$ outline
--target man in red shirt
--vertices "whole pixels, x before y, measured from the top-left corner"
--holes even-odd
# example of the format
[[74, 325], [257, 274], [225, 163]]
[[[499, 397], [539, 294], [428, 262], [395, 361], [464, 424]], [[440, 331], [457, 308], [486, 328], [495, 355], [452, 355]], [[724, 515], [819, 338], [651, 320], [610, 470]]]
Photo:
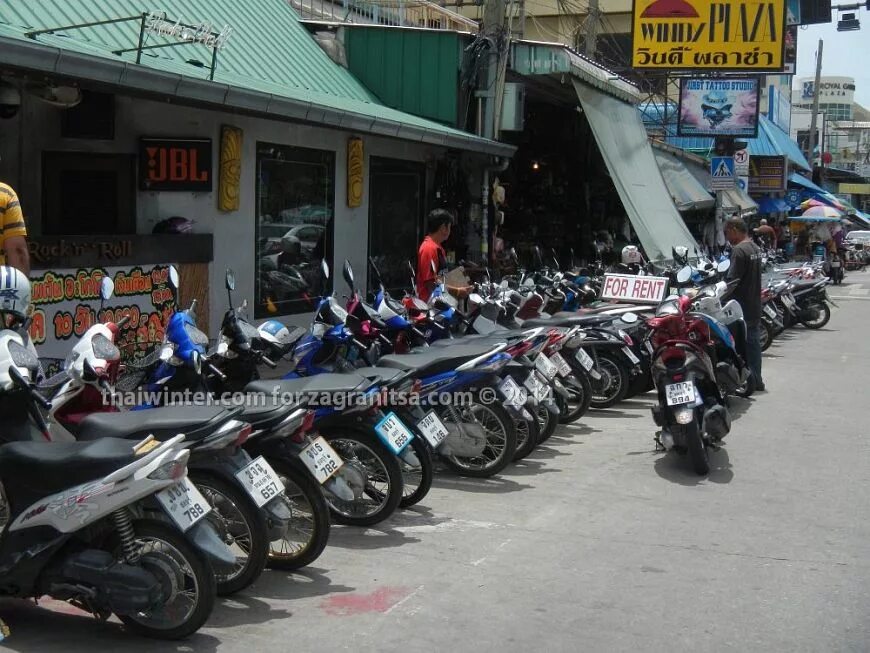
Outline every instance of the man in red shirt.
[[[453, 219], [449, 212], [443, 209], [436, 209], [429, 213], [427, 221], [427, 235], [422, 242], [419, 248], [416, 280], [418, 296], [424, 301], [428, 301], [439, 280], [438, 277], [447, 267], [446, 255], [442, 245], [450, 236]], [[453, 287], [447, 286], [447, 291], [460, 298], [467, 296], [471, 290], [471, 286], [461, 287]]]

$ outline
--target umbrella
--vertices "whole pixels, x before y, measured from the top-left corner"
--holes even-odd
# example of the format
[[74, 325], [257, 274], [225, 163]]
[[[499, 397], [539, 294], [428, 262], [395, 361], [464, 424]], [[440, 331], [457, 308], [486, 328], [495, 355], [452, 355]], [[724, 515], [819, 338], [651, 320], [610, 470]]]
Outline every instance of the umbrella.
[[788, 220], [794, 222], [839, 222], [841, 218], [835, 217], [811, 216], [796, 216], [792, 217], [789, 217]]
[[841, 211], [846, 211], [847, 207], [837, 198], [835, 196], [828, 194], [823, 195], [816, 195], [815, 197], [808, 199], [801, 203], [801, 208], [805, 210], [813, 207], [824, 206], [831, 206]]
[[804, 211], [801, 217], [808, 218], [829, 218], [834, 220], [842, 218], [842, 213], [838, 210], [830, 206], [824, 205], [819, 206], [812, 206]]

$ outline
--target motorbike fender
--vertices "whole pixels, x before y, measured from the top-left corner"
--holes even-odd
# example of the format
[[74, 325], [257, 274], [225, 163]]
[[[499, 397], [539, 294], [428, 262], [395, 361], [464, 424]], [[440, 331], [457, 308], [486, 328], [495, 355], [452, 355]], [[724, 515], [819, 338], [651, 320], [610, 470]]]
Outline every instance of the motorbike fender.
[[267, 529], [270, 541], [276, 541], [284, 538], [289, 528], [289, 523], [293, 516], [286, 499], [283, 494], [276, 497], [263, 506], [261, 509], [265, 514], [267, 519]]
[[237, 562], [235, 555], [228, 545], [223, 542], [215, 528], [208, 519], [202, 519], [185, 532], [186, 539], [195, 547], [202, 552], [211, 564], [216, 573], [229, 573], [235, 569]]
[[546, 398], [542, 403], [553, 416], [559, 416], [560, 412], [558, 405], [554, 399], [550, 398]]
[[421, 464], [418, 458], [410, 446], [406, 446], [399, 455], [400, 459], [412, 468], [417, 469], [421, 468]]
[[551, 387], [553, 387], [554, 391], [562, 397], [567, 400], [570, 396], [569, 392], [561, 382], [557, 379], [553, 379], [551, 383]]

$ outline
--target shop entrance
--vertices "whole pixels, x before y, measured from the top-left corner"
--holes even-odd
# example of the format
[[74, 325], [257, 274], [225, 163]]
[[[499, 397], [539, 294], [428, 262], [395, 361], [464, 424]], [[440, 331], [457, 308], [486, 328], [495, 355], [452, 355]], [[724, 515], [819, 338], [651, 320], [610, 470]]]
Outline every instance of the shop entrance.
[[[409, 286], [408, 260], [415, 264], [416, 252], [423, 234], [424, 197], [426, 173], [424, 164], [384, 158], [370, 157], [369, 255], [375, 260], [384, 283], [391, 294], [400, 293]], [[378, 281], [370, 265], [368, 272], [368, 287], [371, 291], [377, 287]]]

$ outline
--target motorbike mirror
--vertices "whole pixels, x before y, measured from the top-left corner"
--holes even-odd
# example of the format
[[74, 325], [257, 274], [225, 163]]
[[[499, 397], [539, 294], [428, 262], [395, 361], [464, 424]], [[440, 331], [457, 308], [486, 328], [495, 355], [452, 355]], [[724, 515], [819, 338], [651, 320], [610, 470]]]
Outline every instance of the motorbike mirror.
[[717, 270], [719, 273], [723, 273], [727, 272], [730, 268], [730, 259], [724, 259], [717, 264]]
[[685, 266], [678, 271], [676, 276], [677, 282], [682, 284], [688, 282], [691, 278], [692, 274], [692, 270], [690, 266]]
[[351, 291], [355, 290], [354, 289], [354, 278], [353, 271], [351, 265], [346, 258], [344, 262], [343, 272], [343, 276]]
[[474, 303], [475, 304], [481, 304], [485, 303], [483, 298], [480, 294], [476, 293], [471, 293], [468, 298], [470, 302]]
[[104, 302], [111, 298], [114, 292], [114, 283], [112, 279], [108, 276], [103, 276], [101, 280], [100, 289], [100, 296], [102, 301]]
[[225, 286], [228, 291], [235, 291], [235, 277], [233, 269], [227, 269], [225, 276]]
[[328, 264], [325, 259], [321, 259], [321, 267], [322, 273], [325, 279], [328, 279], [330, 275], [330, 269]]
[[639, 318], [636, 313], [630, 312], [622, 314], [621, 319], [625, 324], [633, 324], [637, 322]]

